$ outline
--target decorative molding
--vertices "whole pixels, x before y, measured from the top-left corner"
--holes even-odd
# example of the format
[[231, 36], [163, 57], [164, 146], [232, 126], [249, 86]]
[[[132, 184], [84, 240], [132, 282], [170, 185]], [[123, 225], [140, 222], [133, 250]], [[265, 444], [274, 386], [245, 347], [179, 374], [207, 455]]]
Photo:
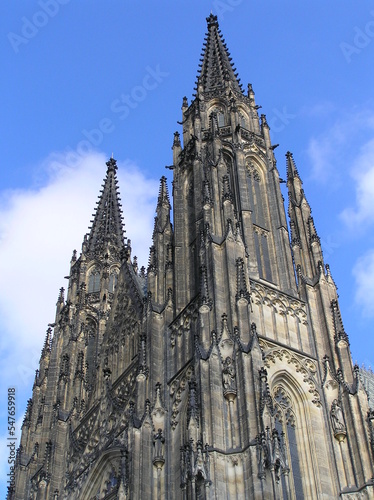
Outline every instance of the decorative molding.
[[312, 394], [313, 397], [312, 402], [318, 407], [322, 407], [321, 397], [317, 389], [317, 383], [315, 379], [317, 372], [317, 362], [310, 358], [301, 354], [278, 345], [262, 338], [259, 339], [259, 344], [264, 354], [264, 362], [266, 367], [270, 369], [272, 365], [277, 365], [285, 362], [289, 365], [293, 365], [296, 372], [302, 376], [304, 382], [308, 387], [308, 392]]

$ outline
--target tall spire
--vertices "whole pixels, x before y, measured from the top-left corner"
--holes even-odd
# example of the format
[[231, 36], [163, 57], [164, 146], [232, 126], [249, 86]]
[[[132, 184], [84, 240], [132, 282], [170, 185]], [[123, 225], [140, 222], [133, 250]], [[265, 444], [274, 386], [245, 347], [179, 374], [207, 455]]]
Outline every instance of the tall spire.
[[208, 92], [219, 89], [225, 89], [225, 82], [230, 81], [233, 89], [242, 94], [242, 89], [235, 68], [231, 62], [231, 58], [224, 40], [221, 35], [218, 25], [217, 16], [211, 14], [207, 19], [208, 28], [208, 32], [205, 39], [201, 61], [200, 68], [197, 79], [197, 89], [201, 85], [204, 92]]
[[87, 246], [86, 248], [89, 253], [101, 253], [109, 243], [121, 250], [124, 245], [124, 234], [122, 222], [122, 214], [121, 205], [118, 192], [116, 173], [117, 167], [116, 160], [112, 158], [106, 163], [107, 167], [107, 171], [97, 205], [95, 212], [93, 215], [92, 225], [87, 238]]

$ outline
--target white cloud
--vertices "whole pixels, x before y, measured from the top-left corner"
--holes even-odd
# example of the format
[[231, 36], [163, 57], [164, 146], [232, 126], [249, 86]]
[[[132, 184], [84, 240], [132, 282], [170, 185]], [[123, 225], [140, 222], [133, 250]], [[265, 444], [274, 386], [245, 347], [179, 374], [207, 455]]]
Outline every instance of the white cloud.
[[336, 111], [336, 107], [334, 103], [329, 101], [323, 101], [321, 102], [317, 102], [310, 106], [303, 106], [300, 113], [308, 117], [325, 117], [329, 115], [333, 112]]
[[313, 169], [312, 172], [312, 177], [318, 179], [325, 180], [329, 175], [331, 168], [329, 159], [331, 154], [332, 148], [331, 144], [327, 141], [323, 141], [313, 138], [309, 142], [308, 151], [312, 164]]
[[[323, 183], [341, 182], [345, 167], [354, 150], [356, 144], [360, 141], [363, 131], [367, 132], [374, 129], [374, 113], [371, 109], [357, 110], [353, 109], [338, 117], [332, 125], [317, 136], [311, 137], [307, 150], [312, 165], [311, 177]], [[331, 108], [331, 113], [335, 110]]]
[[[355, 206], [350, 206], [342, 211], [341, 217], [346, 226], [357, 236], [363, 236], [370, 225], [374, 223], [374, 139], [371, 139], [361, 147], [360, 152], [353, 164], [351, 175], [355, 184]], [[369, 249], [365, 254], [358, 258], [353, 268], [353, 274], [356, 282], [355, 297], [356, 301], [366, 316], [374, 316], [374, 249]], [[361, 242], [364, 249], [365, 247], [365, 242]]]
[[[35, 370], [38, 366], [40, 352], [48, 323], [54, 321], [55, 306], [59, 288], [68, 284], [64, 278], [69, 272], [69, 264], [73, 248], [79, 252], [84, 235], [87, 231], [103, 179], [106, 173], [105, 158], [103, 154], [95, 153], [84, 158], [75, 167], [67, 166], [59, 155], [53, 155], [42, 165], [45, 173], [43, 186], [34, 189], [13, 191], [3, 194], [0, 207], [0, 275], [2, 279], [0, 290], [1, 337], [0, 352], [1, 365], [0, 374], [4, 385], [18, 386], [20, 390], [28, 389], [31, 397], [31, 386]], [[132, 240], [133, 254], [138, 256], [140, 265], [146, 265], [153, 227], [153, 220], [158, 192], [158, 181], [146, 179], [133, 162], [118, 162], [118, 177], [125, 222], [126, 236]]]
[[341, 215], [348, 227], [356, 229], [364, 225], [366, 228], [368, 223], [374, 223], [374, 138], [362, 147], [359, 155], [355, 161], [351, 174], [355, 182], [356, 200], [356, 207], [349, 207], [344, 210]]
[[353, 273], [356, 283], [356, 289], [355, 298], [357, 303], [363, 311], [366, 316], [374, 316], [374, 285], [373, 287], [374, 279], [374, 248], [358, 259], [353, 269]]

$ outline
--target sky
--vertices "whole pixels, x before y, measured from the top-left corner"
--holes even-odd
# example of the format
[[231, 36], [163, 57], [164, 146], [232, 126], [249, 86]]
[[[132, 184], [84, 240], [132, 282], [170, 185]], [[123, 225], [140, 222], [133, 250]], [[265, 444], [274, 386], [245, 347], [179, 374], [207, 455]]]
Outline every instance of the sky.
[[6, 446], [7, 388], [16, 387], [16, 414], [18, 423], [22, 422], [48, 323], [53, 323], [59, 288], [65, 285], [73, 249], [80, 250], [106, 170], [105, 162], [113, 154], [119, 165], [118, 175], [126, 232], [141, 266], [147, 263], [160, 176], [166, 175], [170, 186], [171, 174], [164, 167], [171, 164], [173, 133], [178, 130], [183, 96], [191, 100], [206, 28], [206, 17], [212, 12], [218, 16], [219, 24], [244, 87], [250, 82], [271, 128], [272, 144], [280, 143], [275, 152], [281, 177], [286, 177], [285, 152], [292, 151], [310, 205], [327, 262], [337, 286], [344, 325], [350, 339], [353, 361], [374, 367], [373, 305], [374, 301], [374, 7], [371, 1], [317, 0], [302, 3], [296, 0], [238, 0], [137, 2], [126, 0], [99, 1], [87, 0], [29, 0], [0, 4], [1, 109], [0, 130], [1, 157], [0, 186], [0, 493], [5, 495], [8, 451]]

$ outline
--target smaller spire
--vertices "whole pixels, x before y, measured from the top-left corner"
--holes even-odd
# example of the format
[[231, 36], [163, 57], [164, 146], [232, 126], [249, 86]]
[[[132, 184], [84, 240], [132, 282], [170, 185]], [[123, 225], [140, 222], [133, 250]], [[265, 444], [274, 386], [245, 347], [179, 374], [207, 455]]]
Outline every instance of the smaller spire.
[[241, 257], [236, 260], [237, 274], [237, 290], [236, 299], [238, 300], [243, 298], [247, 300], [249, 303], [250, 299], [250, 295], [248, 291], [245, 277], [244, 266], [244, 261]]
[[150, 273], [152, 272], [155, 273], [157, 269], [156, 254], [156, 249], [154, 245], [150, 246], [149, 260], [147, 272]]
[[210, 185], [208, 180], [206, 176], [205, 175], [205, 179], [203, 182], [203, 200], [204, 206], [208, 206], [212, 204], [212, 201], [210, 189]]
[[345, 332], [339, 306], [338, 301], [334, 299], [334, 300], [331, 301], [331, 306], [333, 317], [335, 335], [334, 339], [336, 343], [337, 343], [342, 340], [348, 344], [349, 346], [349, 341], [347, 333]]
[[170, 202], [167, 184], [167, 180], [165, 176], [162, 176], [160, 180], [160, 185], [158, 199], [157, 206], [158, 208], [165, 207], [165, 206], [169, 208], [170, 208]]
[[211, 309], [212, 301], [210, 298], [209, 293], [208, 280], [207, 269], [205, 265], [203, 265], [200, 269], [200, 301], [201, 305], [206, 305], [210, 307]]
[[267, 122], [266, 116], [265, 114], [261, 114], [261, 124], [262, 128], [266, 127], [269, 128], [269, 126]]
[[180, 133], [177, 131], [174, 133], [173, 148], [176, 147], [181, 147], [180, 137]]
[[251, 101], [253, 100], [254, 103], [254, 98], [255, 94], [253, 90], [253, 87], [251, 83], [248, 83], [247, 86], [247, 94]]
[[262, 366], [259, 371], [260, 387], [260, 410], [262, 414], [266, 405], [269, 409], [271, 414], [273, 414], [273, 400], [271, 395], [267, 377], [268, 375], [267, 370]]
[[59, 291], [58, 299], [58, 303], [64, 303], [64, 296], [65, 290], [62, 286]]
[[158, 198], [156, 210], [156, 214], [153, 235], [154, 239], [156, 233], [162, 233], [168, 228], [170, 228], [170, 213], [171, 207], [168, 190], [166, 177], [162, 176], [160, 180], [160, 185]]
[[52, 333], [52, 329], [49, 327], [46, 332], [46, 334], [44, 344], [42, 351], [41, 357], [44, 358], [46, 355], [50, 353], [51, 348], [51, 344], [52, 338], [51, 339]]
[[296, 167], [292, 153], [289, 150], [286, 154], [287, 164], [287, 177], [289, 181], [295, 177], [299, 177], [298, 171]]

